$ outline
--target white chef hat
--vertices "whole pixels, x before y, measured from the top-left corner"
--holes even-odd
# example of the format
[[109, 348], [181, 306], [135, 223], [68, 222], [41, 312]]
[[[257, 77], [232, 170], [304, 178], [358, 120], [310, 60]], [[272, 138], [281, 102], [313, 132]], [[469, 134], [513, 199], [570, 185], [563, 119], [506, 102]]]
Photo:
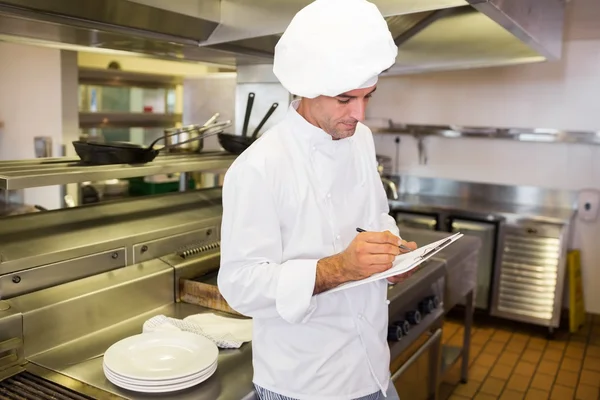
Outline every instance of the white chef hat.
[[379, 74], [394, 64], [398, 51], [385, 20], [375, 5], [365, 0], [316, 0], [297, 13], [282, 36], [275, 48], [273, 71], [283, 86], [291, 93], [301, 97], [312, 98], [322, 95], [333, 97], [351, 90], [369, 87], [375, 85]]

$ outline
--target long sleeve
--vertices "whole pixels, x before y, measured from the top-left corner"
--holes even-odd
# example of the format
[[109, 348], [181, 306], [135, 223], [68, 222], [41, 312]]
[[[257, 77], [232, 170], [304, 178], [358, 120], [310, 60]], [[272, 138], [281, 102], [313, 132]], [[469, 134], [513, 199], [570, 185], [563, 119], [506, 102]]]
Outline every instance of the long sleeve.
[[273, 195], [263, 175], [249, 163], [243, 162], [231, 167], [226, 175], [223, 187], [223, 213], [221, 231], [221, 262], [218, 277], [218, 284], [220, 292], [231, 307], [242, 314], [254, 318], [281, 318], [290, 323], [299, 323], [307, 321], [316, 308], [317, 299], [313, 295], [316, 276], [317, 259], [282, 260], [283, 248], [278, 211]]
[[372, 163], [374, 171], [373, 170], [374, 182], [374, 190], [376, 194], [376, 199], [381, 215], [380, 213], [379, 223], [380, 231], [384, 231], [388, 230], [395, 235], [400, 236], [399, 229], [395, 220], [389, 213], [390, 210], [387, 195], [382, 182], [377, 171], [376, 149], [371, 131], [367, 127], [365, 137], [368, 151], [370, 152], [369, 159]]

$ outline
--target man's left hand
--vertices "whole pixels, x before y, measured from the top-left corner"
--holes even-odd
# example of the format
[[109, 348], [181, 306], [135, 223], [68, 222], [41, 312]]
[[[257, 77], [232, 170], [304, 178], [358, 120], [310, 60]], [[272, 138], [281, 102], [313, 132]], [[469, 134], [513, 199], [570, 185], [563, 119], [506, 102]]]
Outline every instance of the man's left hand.
[[[395, 284], [399, 283], [407, 279], [411, 276], [414, 271], [415, 270], [411, 270], [405, 273], [393, 276], [387, 278], [390, 283]], [[418, 247], [416, 243], [414, 242], [407, 242], [403, 240], [402, 239], [402, 244], [407, 247], [411, 249], [411, 251], [416, 249]], [[410, 252], [401, 248], [400, 250], [401, 254]]]

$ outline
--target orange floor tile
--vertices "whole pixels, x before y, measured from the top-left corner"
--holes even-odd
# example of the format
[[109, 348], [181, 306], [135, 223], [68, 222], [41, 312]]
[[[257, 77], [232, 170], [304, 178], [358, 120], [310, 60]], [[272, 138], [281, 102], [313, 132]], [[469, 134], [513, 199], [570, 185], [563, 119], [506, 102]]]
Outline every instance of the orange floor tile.
[[[553, 340], [548, 340], [545, 330], [531, 326], [497, 321], [475, 322], [472, 332], [472, 340], [470, 355], [469, 381], [465, 384], [459, 383], [459, 363], [446, 374], [440, 395], [441, 400], [489, 399], [530, 400], [544, 399], [569, 400], [600, 400], [600, 316], [588, 316], [586, 325], [578, 332], [573, 334], [558, 330]], [[443, 343], [462, 345], [463, 327], [458, 319], [448, 319], [445, 323], [443, 333]]]

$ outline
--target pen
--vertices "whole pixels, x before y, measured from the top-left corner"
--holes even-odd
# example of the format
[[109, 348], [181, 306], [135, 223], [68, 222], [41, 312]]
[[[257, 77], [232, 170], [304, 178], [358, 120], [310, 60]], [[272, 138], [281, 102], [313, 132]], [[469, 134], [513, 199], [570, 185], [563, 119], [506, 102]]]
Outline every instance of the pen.
[[[408, 247], [401, 244], [400, 243], [399, 247], [404, 250], [411, 251], [413, 250], [409, 248]], [[360, 233], [362, 232], [366, 232], [367, 231], [361, 228], [356, 228], [356, 231]]]

